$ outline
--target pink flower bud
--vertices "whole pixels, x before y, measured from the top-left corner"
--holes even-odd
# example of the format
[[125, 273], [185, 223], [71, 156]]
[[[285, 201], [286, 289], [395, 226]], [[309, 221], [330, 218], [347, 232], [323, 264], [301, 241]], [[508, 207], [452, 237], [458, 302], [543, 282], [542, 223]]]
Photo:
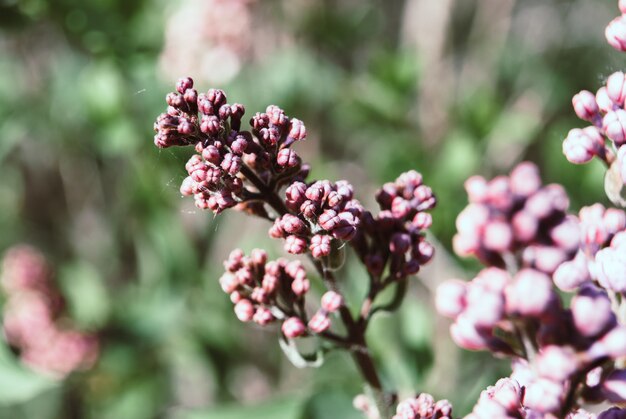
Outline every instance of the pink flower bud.
[[298, 277], [292, 282], [291, 287], [294, 294], [298, 296], [302, 296], [307, 293], [310, 288], [310, 283], [308, 279], [302, 277]]
[[266, 250], [256, 248], [251, 251], [250, 257], [252, 261], [255, 265], [261, 266], [266, 264], [267, 262], [268, 256]]
[[505, 408], [507, 412], [513, 412], [519, 409], [521, 405], [522, 390], [518, 382], [509, 378], [502, 378], [495, 384], [491, 398]]
[[273, 294], [276, 290], [278, 286], [279, 280], [279, 279], [276, 275], [272, 275], [268, 273], [266, 273], [263, 278], [262, 281], [262, 285], [263, 289], [268, 293], [266, 294]]
[[219, 282], [222, 289], [225, 293], [229, 294], [235, 291], [239, 287], [239, 282], [235, 276], [231, 273], [227, 272], [220, 278]]
[[187, 89], [192, 89], [194, 84], [193, 79], [190, 77], [185, 77], [179, 79], [176, 84], [176, 89], [179, 93], [183, 94]]
[[318, 223], [325, 231], [330, 231], [337, 227], [339, 222], [339, 218], [336, 211], [332, 210], [326, 210], [318, 217]]
[[259, 287], [255, 287], [252, 291], [249, 298], [255, 302], [262, 304], [268, 303], [268, 295], [264, 288]]
[[619, 8], [621, 13], [624, 14], [626, 14], [626, 0], [619, 0], [618, 5]]
[[221, 162], [221, 156], [219, 151], [218, 148], [213, 145], [208, 146], [202, 150], [202, 156], [206, 161], [211, 163], [217, 165]]
[[527, 386], [524, 398], [524, 406], [542, 413], [556, 412], [561, 407], [562, 399], [566, 393], [562, 384], [546, 379], [541, 378], [533, 382]]
[[285, 193], [286, 199], [286, 203], [289, 209], [294, 210], [298, 210], [302, 204], [306, 199], [305, 193], [306, 191], [306, 185], [301, 182], [294, 182], [286, 189]]
[[557, 382], [565, 381], [568, 377], [576, 371], [578, 364], [575, 352], [571, 347], [566, 347], [550, 345], [543, 348], [537, 357], [536, 361], [536, 365], [538, 373], [541, 377]]
[[270, 323], [275, 320], [275, 319], [271, 312], [268, 308], [264, 307], [258, 307], [255, 312], [252, 319], [254, 322], [262, 326], [268, 325]]
[[275, 105], [269, 105], [266, 109], [266, 114], [268, 115], [270, 123], [277, 125], [283, 125], [287, 123], [288, 119], [282, 109]]
[[524, 242], [529, 242], [534, 239], [537, 233], [539, 223], [537, 218], [528, 211], [522, 210], [515, 213], [511, 222], [513, 230], [513, 234], [517, 241]]
[[599, 131], [596, 127], [588, 127], [584, 129], [579, 129], [577, 128], [570, 130], [567, 137], [563, 143], [563, 152], [569, 162], [576, 164], [583, 164], [590, 161], [604, 149], [604, 139]]
[[328, 311], [326, 312], [332, 313], [338, 311], [343, 304], [343, 297], [339, 293], [332, 291], [327, 291], [322, 297], [321, 301], [321, 305], [322, 309]]
[[504, 211], [509, 210], [513, 202], [513, 197], [510, 188], [510, 179], [505, 176], [497, 176], [488, 182], [487, 201], [490, 205], [499, 210]]
[[621, 357], [626, 356], [626, 326], [617, 326], [592, 345], [587, 351], [588, 357], [592, 360], [608, 356], [614, 359]]
[[619, 248], [608, 247], [603, 249], [596, 254], [596, 273], [597, 279], [601, 286], [609, 290], [617, 292], [622, 292], [626, 291], [626, 275], [623, 273], [626, 272], [626, 245]]
[[479, 249], [480, 245], [479, 238], [475, 236], [470, 235], [466, 235], [456, 234], [453, 238], [453, 249], [456, 254], [462, 257], [466, 257], [477, 253]]
[[484, 202], [487, 197], [488, 188], [487, 181], [481, 176], [472, 176], [465, 181], [464, 186], [467, 193], [468, 197], [470, 203], [480, 203]]
[[556, 270], [553, 275], [553, 280], [556, 286], [561, 290], [569, 292], [573, 291], [582, 285], [582, 284], [590, 279], [589, 271], [587, 267], [587, 262], [586, 257], [583, 252], [579, 252], [573, 260], [562, 263]]
[[[425, 264], [433, 258], [435, 250], [433, 245], [428, 242], [422, 239], [417, 246], [417, 252], [413, 251], [413, 256], [418, 259], [419, 264]], [[416, 273], [416, 271], [412, 273]]]
[[295, 141], [305, 140], [307, 134], [305, 126], [302, 121], [295, 118], [292, 118], [290, 122], [290, 130], [288, 136]]
[[603, 113], [607, 113], [617, 108], [617, 107], [608, 96], [607, 87], [601, 87], [596, 94], [596, 101], [600, 109]]
[[306, 333], [306, 327], [300, 318], [296, 317], [291, 317], [284, 321], [281, 327], [282, 333], [288, 338], [293, 339], [302, 336]]
[[472, 320], [463, 314], [462, 313], [450, 327], [451, 336], [455, 343], [461, 347], [470, 350], [480, 350], [488, 348], [488, 336], [478, 330]]
[[285, 237], [285, 232], [282, 227], [282, 220], [283, 219], [279, 218], [274, 221], [274, 223], [267, 233], [273, 238], [281, 238]]
[[504, 308], [504, 300], [501, 292], [490, 290], [487, 285], [477, 281], [472, 281], [467, 285], [465, 298], [466, 304], [464, 315], [471, 319], [474, 324], [480, 327], [492, 327], [502, 319]]
[[309, 320], [308, 327], [315, 333], [321, 333], [329, 329], [331, 324], [330, 320], [328, 316], [327, 312], [322, 310], [315, 313], [313, 317]]
[[254, 283], [254, 278], [251, 269], [248, 267], [244, 266], [235, 272], [235, 276], [239, 284], [244, 285], [253, 285]]
[[552, 274], [557, 269], [559, 265], [568, 259], [568, 254], [563, 250], [557, 247], [549, 246], [532, 245], [527, 247], [524, 251], [522, 257], [525, 263], [530, 266], [534, 266], [539, 271]]
[[229, 253], [228, 259], [224, 263], [224, 268], [228, 271], [234, 273], [243, 266], [243, 262], [244, 254], [243, 250], [239, 249], [235, 249]]
[[296, 152], [290, 148], [285, 148], [280, 150], [277, 156], [276, 162], [279, 166], [289, 168], [294, 167], [298, 165], [300, 161], [300, 159]]
[[306, 278], [306, 272], [301, 262], [297, 260], [292, 260], [284, 265], [284, 269], [285, 273], [293, 279], [300, 278]]
[[607, 80], [606, 84], [607, 94], [611, 101], [615, 104], [622, 106], [626, 98], [626, 77], [624, 73], [619, 71], [612, 74]]
[[577, 115], [580, 118], [587, 121], [592, 121], [598, 116], [599, 108], [595, 98], [594, 94], [586, 90], [583, 90], [574, 96], [572, 100], [572, 104]]
[[329, 255], [331, 251], [331, 237], [327, 235], [321, 235], [317, 234], [319, 235], [314, 235], [311, 239], [311, 244], [309, 248], [313, 257], [318, 259]]
[[325, 188], [322, 182], [319, 181], [309, 186], [305, 192], [305, 196], [310, 200], [314, 202], [319, 203], [325, 198], [326, 194]]
[[[614, 235], [623, 230], [626, 229], [626, 213], [622, 210], [614, 208], [610, 208], [605, 211], [603, 218], [603, 223], [606, 230], [609, 235]], [[621, 147], [625, 150], [626, 152], [626, 147]]]
[[519, 163], [511, 172], [510, 177], [510, 186], [511, 192], [517, 195], [528, 197], [540, 189], [542, 185], [538, 167], [533, 163], [527, 161]]
[[609, 402], [614, 403], [622, 403], [626, 402], [626, 370], [622, 369], [618, 369], [610, 373], [602, 383], [602, 391], [605, 396]]
[[622, 52], [626, 51], [626, 21], [623, 16], [619, 16], [610, 22], [607, 26], [605, 30], [605, 36], [608, 42], [611, 46], [617, 50]]
[[204, 133], [213, 136], [219, 133], [221, 127], [220, 122], [217, 116], [211, 115], [204, 115], [201, 120], [200, 126], [200, 130]]
[[574, 322], [577, 329], [583, 336], [591, 337], [596, 335], [607, 328], [607, 327], [614, 319], [614, 315], [611, 309], [611, 303], [606, 293], [592, 285], [588, 285], [581, 289], [579, 293], [572, 299], [571, 308]]
[[241, 168], [242, 162], [241, 157], [231, 153], [227, 153], [224, 157], [221, 164], [221, 168], [225, 171], [233, 175], [238, 173]]
[[319, 205], [310, 200], [305, 200], [300, 207], [300, 212], [306, 217], [310, 219], [314, 219], [316, 216], [319, 210]]
[[255, 310], [253, 305], [251, 301], [247, 299], [243, 299], [235, 304], [234, 309], [236, 315], [239, 320], [243, 322], [247, 322], [252, 320], [255, 314]]
[[617, 110], [609, 112], [606, 114], [603, 120], [603, 127], [606, 133], [607, 137], [614, 141], [617, 147], [618, 147], [626, 143], [626, 112], [622, 109], [617, 109]]
[[295, 234], [300, 233], [304, 231], [306, 227], [304, 223], [301, 219], [296, 216], [289, 214], [285, 214], [281, 219], [281, 226], [282, 230], [289, 234]]
[[416, 227], [417, 229], [421, 230], [425, 230], [429, 228], [432, 224], [432, 216], [430, 213], [422, 212], [418, 212], [414, 217], [412, 221], [412, 225]]
[[398, 196], [393, 199], [391, 207], [391, 211], [394, 217], [399, 218], [403, 218], [409, 214], [412, 209], [411, 203], [403, 198]]
[[195, 182], [191, 177], [186, 177], [183, 181], [180, 187], [180, 193], [184, 196], [190, 196], [194, 194], [194, 190]]
[[233, 291], [230, 295], [230, 299], [233, 304], [236, 304], [244, 298], [243, 294], [238, 291]]
[[240, 156], [241, 155], [246, 152], [248, 145], [248, 141], [244, 136], [240, 135], [238, 135], [235, 139], [230, 145], [230, 147], [233, 153]]
[[456, 226], [459, 233], [467, 236], [480, 235], [480, 233], [484, 228], [489, 220], [489, 210], [485, 205], [477, 204], [471, 204], [466, 207], [463, 210], [458, 216], [456, 220]]
[[509, 224], [504, 221], [498, 220], [494, 220], [487, 224], [484, 231], [484, 246], [488, 249], [497, 252], [506, 252], [511, 246], [513, 239], [513, 233]]
[[577, 218], [573, 216], [568, 216], [560, 223], [551, 229], [549, 233], [552, 240], [556, 246], [568, 252], [573, 252], [578, 249], [580, 240], [580, 230]]
[[545, 274], [533, 269], [521, 269], [515, 276], [512, 283], [507, 286], [505, 290], [506, 310], [509, 314], [518, 314], [530, 316], [540, 316], [548, 307], [552, 298], [552, 289], [550, 277]]
[[343, 211], [337, 215], [339, 220], [335, 228], [331, 232], [332, 236], [337, 239], [341, 240], [348, 241], [352, 239], [356, 233], [356, 228], [359, 224], [360, 220], [354, 216], [351, 212]]
[[[495, 400], [487, 398], [481, 398], [474, 408], [471, 416], [470, 414], [470, 419], [504, 418], [508, 418], [510, 417], [507, 413], [506, 408], [499, 403]], [[468, 419], [468, 417], [464, 418]]]

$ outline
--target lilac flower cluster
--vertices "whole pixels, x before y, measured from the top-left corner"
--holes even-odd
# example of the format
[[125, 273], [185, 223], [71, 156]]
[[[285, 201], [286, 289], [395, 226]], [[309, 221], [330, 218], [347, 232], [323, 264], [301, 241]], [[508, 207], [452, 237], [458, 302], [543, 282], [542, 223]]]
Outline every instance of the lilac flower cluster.
[[[613, 208], [606, 209], [602, 204], [597, 203], [591, 206], [582, 208], [578, 214], [581, 236], [580, 249], [573, 260], [561, 264], [554, 274], [553, 279], [557, 287], [564, 291], [574, 291], [583, 284], [593, 280], [609, 291], [620, 292], [626, 290], [626, 285], [623, 273], [625, 268], [619, 266], [621, 252], [614, 252], [620, 240], [616, 235], [622, 236], [626, 226], [626, 212]], [[615, 237], [615, 245], [610, 244]]]
[[[282, 109], [272, 105], [268, 106], [265, 113], [258, 113], [251, 118], [252, 131], [241, 130], [241, 123], [245, 110], [242, 104], [228, 104], [223, 90], [211, 89], [205, 94], [193, 89], [193, 81], [190, 77], [178, 80], [176, 92], [169, 93], [166, 98], [168, 106], [167, 112], [159, 115], [153, 127], [157, 133], [153, 139], [158, 148], [193, 145], [197, 153], [190, 158], [185, 167], [189, 175], [183, 182], [180, 189], [183, 195], [194, 195], [196, 207], [218, 213], [241, 202], [254, 201], [264, 184], [271, 179], [278, 183], [305, 176], [308, 171], [295, 151], [290, 148], [292, 144], [306, 137], [306, 129], [301, 121], [288, 118]], [[254, 211], [259, 209], [253, 205], [240, 208]]]
[[[308, 255], [327, 290], [321, 298], [320, 308], [310, 316], [305, 309], [310, 283], [302, 262], [282, 259], [268, 261], [266, 251], [256, 249], [248, 257], [240, 250], [233, 251], [225, 263], [225, 274], [219, 279], [223, 290], [231, 296], [236, 316], [245, 323], [251, 321], [263, 326], [280, 321], [283, 336], [288, 340], [313, 334], [350, 351], [363, 376], [375, 391], [382, 392], [382, 385], [367, 349], [365, 334], [369, 318], [380, 309], [392, 310], [402, 299], [407, 277], [415, 273], [433, 257], [433, 246], [425, 240], [425, 233], [432, 223], [432, 216], [427, 212], [437, 204], [432, 189], [423, 183], [422, 176], [416, 171], [405, 172], [395, 182], [386, 184], [375, 196], [382, 210], [375, 216], [364, 208], [356, 198], [353, 188], [347, 181], [307, 180], [309, 168], [290, 146], [306, 138], [306, 129], [301, 121], [287, 117], [282, 109], [271, 104], [264, 113], [257, 113], [250, 119], [251, 131], [242, 130], [243, 105], [228, 105], [224, 91], [212, 89], [205, 94], [198, 94], [190, 77], [177, 82], [176, 91], [167, 95], [168, 111], [159, 116], [155, 124], [155, 144], [160, 148], [175, 146], [195, 146], [195, 153], [186, 164], [188, 176], [181, 185], [181, 194], [194, 196], [196, 206], [218, 213], [232, 207], [273, 222], [268, 235], [283, 240], [286, 253]], [[352, 247], [369, 271], [369, 290], [356, 317], [347, 307], [334, 275], [344, 242]], [[397, 284], [395, 302], [392, 306], [375, 305], [377, 296], [391, 284]], [[331, 331], [333, 313], [338, 313], [342, 333]], [[291, 349], [283, 348], [292, 359]]]
[[321, 307], [310, 319], [306, 325], [308, 317], [305, 308], [305, 297], [311, 285], [302, 263], [296, 260], [290, 261], [281, 258], [275, 261], [268, 261], [267, 253], [260, 249], [254, 249], [248, 257], [239, 248], [232, 252], [224, 263], [226, 273], [219, 279], [224, 292], [228, 293], [233, 303], [236, 316], [243, 322], [252, 321], [263, 326], [278, 320], [282, 321], [281, 331], [288, 338], [296, 338], [311, 333], [323, 333], [331, 327], [330, 314], [338, 311], [343, 304], [342, 295], [330, 290], [322, 296]]
[[488, 182], [480, 176], [471, 177], [465, 184], [470, 203], [455, 220], [458, 232], [453, 239], [454, 252], [462, 256], [474, 255], [484, 263], [493, 266], [504, 267], [509, 259], [519, 257], [523, 267], [532, 268], [550, 274], [562, 263], [574, 256], [578, 248], [579, 236], [578, 227], [575, 219], [566, 213], [570, 201], [561, 185], [552, 184], [543, 186], [536, 166], [529, 162], [523, 162], [514, 168], [509, 176], [499, 176]]
[[66, 319], [60, 320], [63, 308], [63, 300], [51, 281], [51, 272], [42, 254], [30, 246], [20, 245], [9, 249], [4, 256], [0, 281], [7, 298], [3, 315], [3, 330], [8, 343], [19, 351], [21, 360], [32, 368], [45, 374], [57, 378], [62, 378], [74, 371], [91, 367], [98, 357], [98, 341], [95, 336], [60, 326], [68, 323]]
[[434, 248], [425, 238], [424, 234], [432, 223], [432, 215], [427, 212], [435, 207], [436, 199], [431, 188], [423, 183], [422, 175], [415, 171], [409, 171], [400, 175], [393, 183], [386, 183], [376, 194], [376, 199], [380, 206], [381, 211], [374, 217], [370, 212], [365, 212], [363, 216], [363, 234], [359, 235], [352, 243], [362, 259], [371, 275], [376, 278], [380, 277], [388, 265], [389, 279], [405, 278], [418, 272], [421, 266], [432, 259], [434, 252]]
[[[619, 71], [609, 76], [605, 85], [598, 90], [595, 95], [590, 91], [584, 90], [575, 95], [572, 100], [573, 107], [578, 117], [593, 124], [585, 129], [571, 129], [563, 144], [563, 152], [569, 161], [576, 164], [586, 163], [597, 157], [603, 161], [609, 167], [615, 165], [615, 171], [620, 179], [622, 184], [626, 184], [626, 111], [624, 105], [626, 98], [626, 77], [623, 72]], [[625, 0], [619, 0], [619, 8], [622, 14], [610, 22], [606, 28], [605, 33], [608, 43], [619, 51], [626, 51], [626, 4]]]
[[[581, 209], [579, 219], [566, 213], [568, 199], [561, 187], [554, 185], [542, 187], [535, 166], [523, 163], [514, 169], [510, 177], [498, 177], [488, 183], [483, 178], [472, 178], [466, 183], [470, 204], [457, 218], [458, 233], [454, 249], [461, 255], [476, 254], [487, 266], [471, 282], [452, 280], [443, 283], [437, 291], [436, 306], [440, 313], [455, 320], [450, 329], [453, 340], [460, 346], [472, 350], [487, 350], [514, 358], [513, 381], [504, 381], [483, 395], [474, 412], [475, 417], [498, 417], [503, 412], [512, 417], [529, 417], [521, 413], [524, 409], [535, 412], [533, 418], [554, 415], [565, 417], [584, 403], [604, 401], [626, 402], [626, 381], [618, 360], [626, 355], [626, 326], [620, 324], [614, 311], [611, 293], [624, 291], [619, 288], [624, 279], [624, 239], [626, 235], [626, 215], [622, 210], [606, 209], [599, 204]], [[567, 308], [555, 286], [564, 291], [576, 291]], [[502, 390], [511, 404], [493, 403]]]
[[435, 399], [429, 393], [422, 393], [415, 397], [407, 399], [399, 403], [396, 409], [396, 413], [392, 419], [448, 419], [452, 418], [452, 405], [446, 400], [440, 400], [435, 402]]
[[[482, 392], [478, 401], [473, 410], [465, 419], [517, 418], [540, 419], [554, 417], [545, 415], [539, 411], [533, 410], [525, 405], [527, 399], [532, 399], [535, 395], [529, 395], [527, 389], [519, 384], [516, 380], [509, 378], [503, 378], [498, 381], [495, 386], [491, 386]], [[562, 416], [566, 419], [605, 419], [621, 417], [620, 415], [626, 414], [626, 410], [622, 410], [618, 408], [611, 408], [597, 416], [582, 409], [577, 409]], [[547, 392], [544, 396], [550, 396]]]
[[294, 254], [301, 254], [306, 252], [308, 248], [312, 256], [317, 259], [328, 256], [331, 252], [333, 239], [348, 241], [354, 237], [360, 224], [360, 219], [363, 209], [360, 203], [354, 198], [353, 186], [346, 181], [339, 181], [335, 183], [324, 180], [314, 182], [309, 185], [299, 181], [294, 182], [288, 186], [285, 192], [285, 201], [287, 208], [293, 213], [287, 213], [276, 219], [269, 232], [271, 237], [285, 239], [285, 251]]

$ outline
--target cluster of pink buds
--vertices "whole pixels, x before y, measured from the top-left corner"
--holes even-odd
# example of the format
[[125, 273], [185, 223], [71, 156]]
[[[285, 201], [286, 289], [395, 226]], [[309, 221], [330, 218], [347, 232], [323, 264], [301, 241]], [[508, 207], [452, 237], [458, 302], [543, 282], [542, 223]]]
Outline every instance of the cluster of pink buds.
[[436, 199], [431, 188], [423, 183], [422, 175], [415, 171], [410, 171], [400, 175], [393, 183], [387, 183], [375, 194], [381, 210], [375, 217], [369, 212], [365, 212], [363, 216], [364, 233], [355, 239], [352, 244], [359, 254], [372, 276], [378, 278], [385, 271], [385, 267], [389, 265], [389, 278], [394, 279], [403, 278], [417, 273], [422, 265], [430, 261], [434, 253], [434, 248], [425, 238], [424, 234], [432, 223], [432, 215], [427, 212], [435, 207]]
[[287, 213], [276, 219], [269, 232], [271, 237], [285, 239], [285, 249], [288, 253], [299, 254], [305, 253], [309, 249], [313, 257], [318, 259], [330, 255], [333, 239], [348, 241], [354, 237], [360, 224], [360, 219], [363, 209], [360, 203], [355, 199], [352, 186], [346, 181], [339, 181], [334, 184], [326, 180], [313, 182], [309, 185], [299, 181], [294, 182], [288, 186], [285, 192], [287, 208], [295, 214]]
[[621, 252], [615, 252], [614, 249], [621, 239], [615, 239], [615, 245], [611, 245], [612, 241], [616, 235], [626, 229], [626, 212], [613, 208], [606, 209], [602, 204], [597, 203], [591, 206], [582, 208], [579, 213], [581, 237], [580, 249], [574, 259], [561, 264], [554, 274], [553, 279], [555, 284], [563, 291], [573, 291], [589, 281], [594, 280], [606, 289], [617, 292], [626, 290], [623, 278], [624, 267], [619, 266]]
[[[481, 393], [480, 397], [473, 410], [465, 419], [489, 419], [494, 418], [527, 419], [545, 419], [554, 418], [554, 415], [547, 415], [541, 412], [528, 407], [525, 401], [537, 396], [540, 398], [543, 396], [549, 397], [550, 393], [540, 394], [529, 394], [529, 390], [514, 379], [510, 378], [502, 378], [495, 385], [489, 387]], [[621, 417], [616, 415], [624, 415], [626, 411], [616, 408], [611, 408], [597, 415], [590, 413], [583, 409], [576, 409], [561, 416], [567, 419], [605, 419]]]
[[448, 419], [452, 418], [452, 405], [446, 400], [440, 400], [435, 402], [435, 399], [430, 394], [422, 393], [415, 397], [407, 399], [399, 403], [396, 409], [396, 413], [393, 417], [393, 419]]
[[1, 282], [7, 298], [4, 310], [3, 329], [8, 343], [19, 351], [22, 361], [34, 369], [51, 376], [62, 378], [75, 370], [88, 368], [96, 362], [98, 351], [98, 342], [95, 336], [65, 328], [61, 328], [59, 318], [63, 308], [63, 300], [51, 281], [51, 273], [43, 256], [34, 248], [27, 246], [16, 246], [7, 251], [3, 261]]
[[[591, 91], [584, 90], [575, 95], [572, 101], [577, 116], [583, 120], [591, 122], [591, 126], [582, 129], [576, 128], [571, 130], [563, 144], [563, 152], [569, 161], [576, 164], [586, 163], [597, 157], [601, 159], [609, 169], [605, 182], [605, 190], [611, 201], [626, 208], [626, 201], [623, 195], [626, 183], [626, 112], [624, 108], [626, 99], [626, 76], [623, 72], [619, 71], [609, 76], [605, 85], [600, 88], [595, 95]], [[622, 15], [613, 20], [606, 28], [605, 34], [610, 45], [620, 51], [626, 51], [626, 0], [619, 0], [619, 7]]]
[[[566, 214], [568, 199], [561, 187], [556, 185], [542, 187], [535, 166], [523, 162], [515, 168], [510, 177], [498, 177], [488, 183], [483, 178], [471, 178], [466, 184], [471, 203], [457, 218], [458, 233], [454, 247], [460, 255], [475, 254], [489, 267], [483, 270], [470, 282], [451, 280], [443, 283], [437, 291], [436, 306], [440, 313], [454, 319], [451, 329], [452, 338], [459, 346], [472, 350], [486, 349], [513, 358], [516, 367], [513, 376], [516, 382], [503, 381], [483, 394], [474, 412], [475, 417], [499, 417], [504, 412], [511, 417], [530, 417], [522, 412], [535, 412], [533, 418], [545, 415], [567, 416], [584, 403], [626, 402], [626, 378], [619, 366], [619, 360], [626, 355], [626, 325], [620, 325], [612, 307], [611, 297], [607, 291], [623, 292], [619, 287], [624, 280], [626, 253], [624, 246], [626, 215], [620, 210], [606, 209], [599, 204], [581, 209], [580, 220]], [[577, 291], [566, 308], [554, 284], [564, 291]], [[500, 392], [509, 403], [501, 403]]]
[[202, 209], [209, 209], [217, 213], [241, 203], [250, 202], [250, 205], [242, 205], [241, 209], [264, 212], [253, 202], [261, 200], [260, 194], [265, 187], [272, 189], [291, 180], [305, 177], [308, 170], [294, 150], [290, 148], [292, 144], [306, 137], [306, 129], [300, 120], [287, 118], [283, 110], [273, 105], [268, 106], [265, 113], [257, 113], [251, 120], [252, 131], [241, 130], [241, 121], [246, 109], [240, 104], [228, 104], [223, 90], [211, 89], [205, 94], [199, 94], [193, 87], [192, 78], [183, 78], [178, 81], [175, 92], [168, 93], [166, 100], [168, 105], [167, 112], [159, 115], [154, 125], [156, 133], [154, 141], [159, 148], [193, 145], [197, 153], [191, 157], [185, 167], [189, 175], [183, 182], [180, 189], [183, 195], [194, 195], [196, 206]]
[[593, 124], [585, 128], [573, 128], [568, 134], [563, 144], [563, 152], [569, 161], [576, 164], [586, 163], [597, 157], [609, 165], [615, 160], [616, 154], [626, 143], [626, 112], [624, 108], [624, 102], [626, 98], [626, 77], [623, 72], [614, 72], [607, 80], [606, 85], [600, 88], [595, 95], [591, 92], [584, 90], [575, 95], [572, 100], [574, 109], [578, 117]]
[[572, 258], [578, 249], [579, 239], [579, 231], [576, 219], [566, 213], [570, 201], [561, 185], [553, 184], [543, 186], [536, 166], [529, 162], [523, 162], [516, 166], [509, 176], [499, 176], [488, 182], [481, 176], [473, 176], [465, 182], [470, 204], [461, 212], [456, 221], [458, 231], [453, 240], [454, 251], [461, 256], [473, 255], [487, 265], [504, 267], [510, 259], [521, 258], [522, 266], [532, 268], [550, 274], [563, 262]]
[[[369, 319], [378, 310], [394, 310], [402, 300], [408, 276], [414, 274], [433, 257], [434, 248], [424, 237], [433, 221], [428, 211], [436, 205], [435, 196], [417, 171], [404, 172], [395, 182], [385, 184], [376, 196], [382, 210], [376, 216], [365, 210], [355, 196], [352, 185], [343, 180], [334, 183], [327, 180], [307, 181], [309, 168], [290, 146], [306, 137], [306, 129], [301, 121], [287, 117], [282, 109], [271, 104], [264, 113], [257, 113], [250, 119], [251, 131], [243, 131], [240, 124], [245, 109], [239, 104], [228, 105], [223, 91], [211, 89], [205, 94], [197, 94], [190, 77], [178, 81], [177, 91], [167, 95], [168, 111], [157, 118], [155, 143], [159, 148], [193, 145], [196, 152], [185, 165], [188, 175], [181, 187], [182, 195], [194, 195], [196, 206], [218, 213], [232, 207], [271, 221], [270, 237], [284, 239], [284, 250], [290, 254], [307, 254], [326, 288], [319, 309], [309, 317], [304, 300], [311, 285], [301, 262], [282, 259], [267, 262], [267, 253], [256, 248], [248, 257], [240, 250], [233, 251], [225, 263], [226, 273], [219, 279], [223, 290], [230, 295], [237, 317], [244, 322], [253, 321], [261, 326], [280, 321], [282, 334], [287, 340], [314, 334], [333, 344], [351, 351], [357, 365], [372, 388], [382, 393], [382, 385], [366, 347], [365, 333]], [[354, 249], [369, 273], [369, 289], [356, 316], [345, 305], [335, 274], [341, 250], [346, 242]], [[308, 362], [302, 355], [298, 358], [296, 342], [282, 340], [281, 347], [294, 363]], [[375, 304], [377, 296], [390, 285], [397, 285], [395, 297], [386, 304]], [[331, 330], [333, 312], [343, 326], [339, 334]]]
[[333, 291], [329, 291], [323, 295], [320, 308], [309, 320], [305, 308], [305, 297], [311, 286], [303, 265], [298, 260], [290, 261], [281, 258], [275, 261], [268, 261], [266, 252], [260, 249], [254, 249], [248, 257], [239, 249], [233, 250], [224, 264], [226, 272], [220, 279], [220, 284], [224, 292], [228, 293], [234, 305], [234, 311], [239, 320], [246, 322], [252, 321], [262, 326], [267, 325], [277, 320], [282, 321], [281, 331], [288, 338], [295, 338], [312, 333], [323, 333], [331, 327], [330, 314], [338, 311], [343, 304], [341, 295]]

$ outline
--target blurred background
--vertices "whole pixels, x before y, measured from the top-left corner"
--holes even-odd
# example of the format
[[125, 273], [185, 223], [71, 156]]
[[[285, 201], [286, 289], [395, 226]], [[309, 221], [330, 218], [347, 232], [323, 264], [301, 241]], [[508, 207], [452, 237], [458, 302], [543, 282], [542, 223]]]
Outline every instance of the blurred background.
[[[418, 169], [438, 195], [439, 205], [434, 214], [433, 239], [439, 242], [437, 261], [415, 279], [400, 312], [375, 319], [368, 337], [386, 384], [397, 386], [403, 396], [422, 390], [452, 401], [457, 415], [466, 414], [482, 389], [510, 371], [487, 354], [459, 351], [449, 338], [447, 321], [433, 314], [431, 292], [438, 282], [453, 276], [469, 278], [479, 265], [450, 255], [455, 216], [467, 203], [461, 184], [471, 174], [493, 175], [506, 172], [517, 162], [528, 158], [539, 165], [546, 182], [562, 182], [570, 191], [573, 208], [605, 199], [602, 184], [603, 168], [596, 162], [579, 168], [569, 164], [561, 154], [561, 142], [570, 128], [582, 125], [571, 108], [571, 96], [582, 89], [595, 90], [613, 70], [623, 69], [622, 57], [604, 43], [604, 26], [618, 13], [616, 1], [596, 0], [133, 0], [0, 0], [0, 253], [20, 242], [40, 248], [55, 271], [54, 282], [66, 300], [65, 315], [77, 329], [98, 335], [101, 350], [93, 368], [55, 380], [24, 365], [3, 338], [0, 342], [0, 418], [359, 418], [351, 399], [363, 389], [350, 357], [333, 352], [320, 369], [295, 369], [280, 352], [274, 331], [238, 323], [218, 283], [223, 261], [233, 247], [266, 247], [272, 256], [281, 255], [280, 243], [266, 237], [268, 225], [235, 212], [217, 216], [198, 210], [177, 191], [191, 150], [157, 150], [152, 144], [154, 118], [166, 108], [164, 98], [179, 76], [192, 75], [199, 91], [223, 87], [230, 101], [245, 103], [248, 116], [272, 103], [305, 122], [310, 136], [297, 149], [313, 166], [312, 178], [347, 179], [356, 185], [357, 197], [371, 206], [375, 189], [407, 169]], [[349, 258], [341, 275], [351, 301], [357, 302], [364, 285], [364, 272]]]

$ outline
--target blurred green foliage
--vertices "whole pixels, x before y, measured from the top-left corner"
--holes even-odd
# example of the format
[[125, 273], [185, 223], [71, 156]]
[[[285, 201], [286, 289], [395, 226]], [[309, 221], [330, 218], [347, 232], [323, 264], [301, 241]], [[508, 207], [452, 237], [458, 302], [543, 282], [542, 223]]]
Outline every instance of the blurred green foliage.
[[[0, 3], [0, 251], [23, 241], [43, 249], [57, 270], [57, 282], [67, 299], [69, 313], [82, 329], [98, 331], [103, 348], [96, 368], [57, 383], [26, 369], [5, 344], [0, 345], [0, 418], [358, 418], [350, 400], [361, 391], [359, 377], [346, 354], [330, 353], [324, 366], [316, 370], [295, 370], [279, 351], [274, 333], [238, 323], [217, 283], [223, 259], [233, 247], [267, 247], [274, 256], [280, 254], [278, 245], [265, 237], [266, 226], [255, 227], [239, 213], [215, 217], [195, 209], [177, 193], [188, 151], [160, 151], [152, 146], [152, 121], [165, 106], [163, 98], [176, 81], [164, 76], [158, 60], [168, 37], [167, 22], [186, 2], [101, 0], [5, 0]], [[538, 163], [547, 181], [564, 183], [571, 194], [572, 208], [603, 200], [601, 165], [570, 166], [560, 153], [561, 141], [570, 127], [581, 126], [569, 106], [571, 96], [581, 88], [595, 89], [607, 74], [622, 65], [602, 39], [603, 27], [618, 9], [599, 0], [441, 1], [445, 13], [440, 35], [421, 29], [431, 17], [410, 12], [431, 1], [327, 0], [316, 2], [267, 0], [249, 3], [253, 27], [270, 36], [254, 38], [235, 77], [219, 84], [232, 100], [246, 104], [249, 115], [274, 102], [305, 122], [310, 135], [302, 153], [313, 165], [313, 177], [348, 178], [357, 185], [359, 198], [370, 204], [375, 188], [407, 169], [417, 168], [440, 197], [432, 233], [442, 245], [441, 256], [449, 252], [455, 217], [465, 204], [462, 181], [474, 173], [492, 176], [527, 158]], [[426, 390], [452, 401], [458, 414], [466, 413], [482, 389], [508, 370], [486, 354], [457, 351], [448, 336], [446, 321], [433, 314], [429, 288], [415, 281], [400, 312], [374, 321], [368, 337], [386, 383], [405, 392]], [[431, 285], [465, 269], [468, 277], [478, 265], [447, 256], [440, 268], [424, 272]], [[345, 269], [345, 285], [354, 303], [363, 293], [363, 270], [349, 259]], [[537, 15], [556, 18], [537, 35], [530, 24]]]

